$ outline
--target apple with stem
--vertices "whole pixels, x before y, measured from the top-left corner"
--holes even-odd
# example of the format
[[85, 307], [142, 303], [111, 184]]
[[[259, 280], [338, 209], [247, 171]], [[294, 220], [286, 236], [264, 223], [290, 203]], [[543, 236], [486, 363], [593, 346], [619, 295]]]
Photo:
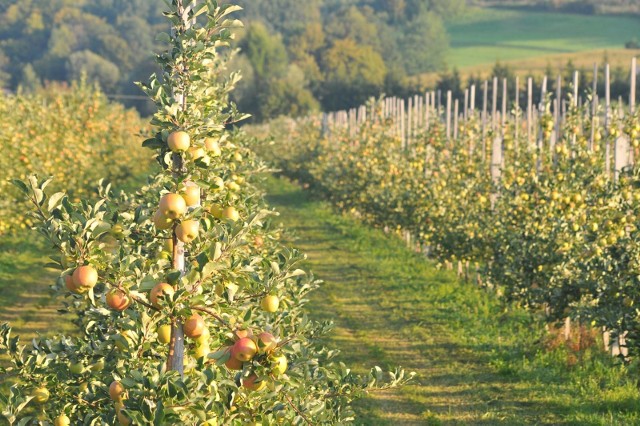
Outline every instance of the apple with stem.
[[119, 311], [123, 311], [131, 304], [131, 300], [127, 294], [123, 291], [119, 289], [113, 289], [105, 295], [107, 305], [112, 309]]

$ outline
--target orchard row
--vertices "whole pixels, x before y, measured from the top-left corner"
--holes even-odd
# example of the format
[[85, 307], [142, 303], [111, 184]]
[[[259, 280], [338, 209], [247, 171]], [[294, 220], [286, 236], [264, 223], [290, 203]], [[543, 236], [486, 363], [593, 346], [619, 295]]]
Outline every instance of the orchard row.
[[145, 152], [138, 149], [134, 136], [147, 126], [134, 111], [126, 111], [121, 105], [110, 103], [100, 91], [81, 81], [69, 88], [50, 86], [34, 94], [1, 95], [0, 112], [4, 118], [0, 133], [3, 148], [0, 166], [5, 172], [5, 179], [0, 180], [0, 192], [4, 195], [0, 203], [0, 234], [15, 231], [33, 223], [25, 220], [24, 213], [28, 206], [10, 182], [11, 179], [24, 179], [27, 175], [36, 174], [55, 177], [55, 188], [60, 189], [62, 181], [70, 186], [69, 197], [77, 200], [93, 194], [93, 187], [102, 178], [121, 183], [129, 180], [150, 164], [149, 157]]
[[354, 120], [348, 126], [330, 125], [320, 117], [280, 121], [269, 124], [275, 140], [263, 146], [264, 155], [274, 152], [271, 159], [288, 174], [308, 184], [338, 207], [377, 227], [391, 230], [404, 237], [411, 236], [412, 244], [442, 262], [461, 263], [479, 271], [485, 283], [507, 299], [543, 314], [551, 323], [569, 317], [586, 324], [605, 328], [614, 338], [619, 335], [634, 356], [640, 349], [640, 172], [630, 163], [638, 154], [640, 122], [637, 114], [605, 113], [586, 101], [581, 107], [574, 102], [561, 122], [552, 117], [548, 97], [531, 135], [527, 132], [516, 108], [491, 128], [483, 124], [482, 115], [471, 111], [467, 119], [461, 119], [452, 138], [441, 115], [433, 114], [408, 142], [399, 136], [396, 118], [388, 115], [385, 100], [370, 103], [366, 108], [367, 118], [354, 129]]

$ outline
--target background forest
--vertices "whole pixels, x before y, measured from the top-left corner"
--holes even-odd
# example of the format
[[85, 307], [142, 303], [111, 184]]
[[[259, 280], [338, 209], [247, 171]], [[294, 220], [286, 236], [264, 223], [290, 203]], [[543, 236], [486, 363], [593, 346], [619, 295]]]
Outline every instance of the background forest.
[[[448, 42], [443, 20], [462, 13], [465, 0], [365, 0], [361, 1], [347, 0], [245, 0], [239, 2], [245, 9], [242, 16], [247, 28], [238, 41], [242, 52], [235, 60], [246, 78], [235, 98], [242, 108], [260, 119], [281, 114], [301, 114], [315, 108], [336, 109], [358, 104], [371, 95], [384, 91], [396, 93], [404, 88], [407, 75], [443, 69]], [[85, 71], [90, 80], [97, 80], [108, 94], [140, 95], [132, 81], [145, 79], [151, 72], [149, 57], [155, 49], [155, 41], [151, 35], [163, 30], [160, 12], [163, 2], [143, 0], [28, 0], [22, 1], [0, 0], [0, 86], [12, 90], [22, 85], [25, 90], [32, 90], [46, 81], [71, 81]], [[137, 108], [144, 110], [137, 100], [129, 99]]]
[[[241, 14], [246, 27], [238, 38], [239, 53], [231, 67], [242, 69], [244, 79], [234, 96], [241, 109], [260, 120], [281, 115], [301, 115], [315, 109], [336, 110], [359, 105], [371, 96], [381, 94], [406, 96], [426, 87], [417, 76], [438, 73], [438, 88], [456, 93], [465, 80], [473, 80], [473, 75], [461, 78], [446, 61], [452, 38], [447, 32], [447, 23], [475, 13], [470, 7], [489, 4], [508, 7], [515, 5], [586, 13], [617, 12], [633, 12], [638, 5], [627, 0], [587, 0], [578, 2], [562, 0], [490, 1], [484, 0], [238, 0], [245, 9]], [[151, 110], [133, 81], [144, 80], [154, 71], [150, 57], [157, 49], [153, 34], [166, 30], [160, 13], [164, 2], [144, 0], [0, 0], [0, 89], [32, 91], [49, 81], [75, 81], [84, 73], [90, 81], [97, 81], [108, 95], [146, 114]], [[492, 74], [502, 77], [510, 71], [507, 67], [496, 66]]]

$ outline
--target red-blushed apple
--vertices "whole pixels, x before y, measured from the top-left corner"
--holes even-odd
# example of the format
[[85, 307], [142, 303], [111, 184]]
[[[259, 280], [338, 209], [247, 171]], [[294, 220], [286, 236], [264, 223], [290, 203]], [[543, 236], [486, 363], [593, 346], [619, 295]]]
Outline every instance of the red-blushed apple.
[[159, 203], [159, 210], [161, 214], [168, 218], [172, 219], [176, 219], [184, 215], [187, 211], [187, 207], [186, 203], [184, 199], [181, 195], [173, 193], [169, 193], [162, 196]]
[[158, 336], [158, 340], [160, 343], [167, 344], [170, 342], [171, 334], [171, 325], [169, 324], [163, 324], [158, 327], [157, 332]]
[[263, 246], [264, 242], [263, 237], [259, 235], [258, 235], [254, 237], [254, 243], [255, 247], [260, 248]]
[[79, 267], [74, 271], [72, 276], [74, 284], [78, 289], [82, 288], [89, 289], [93, 288], [97, 284], [98, 278], [98, 274], [96, 270], [93, 266], [89, 265], [85, 265]]
[[186, 151], [190, 146], [190, 137], [186, 132], [182, 131], [176, 131], [169, 134], [167, 139], [167, 143], [170, 150], [174, 152], [179, 152]]
[[73, 280], [72, 275], [65, 275], [64, 277], [65, 287], [71, 292], [76, 294], [80, 293], [79, 289], [76, 285]]
[[157, 210], [154, 215], [152, 220], [154, 224], [155, 227], [160, 230], [165, 230], [171, 228], [173, 224], [173, 220], [170, 218], [166, 216], [159, 210]]
[[261, 304], [261, 308], [265, 311], [271, 313], [272, 313], [276, 312], [279, 306], [279, 299], [277, 296], [273, 295], [267, 295], [262, 299]]
[[244, 387], [250, 391], [259, 391], [265, 388], [266, 384], [266, 380], [258, 380], [258, 376], [256, 374], [252, 374], [242, 379], [242, 383], [243, 387]]
[[118, 381], [114, 381], [110, 384], [109, 389], [109, 394], [110, 398], [114, 401], [120, 401], [124, 398], [125, 390], [124, 386]]
[[188, 207], [192, 207], [200, 205], [201, 194], [200, 187], [196, 185], [187, 185], [182, 192], [182, 196], [184, 199]]
[[106, 294], [106, 302], [109, 307], [117, 311], [123, 311], [130, 305], [131, 301], [130, 297], [126, 293], [119, 289], [113, 289]]
[[233, 355], [233, 346], [226, 347], [229, 354], [229, 357], [227, 361], [225, 361], [225, 365], [228, 369], [233, 370], [242, 370], [243, 366], [243, 362], [239, 360], [235, 357]]
[[252, 339], [247, 337], [243, 337], [234, 344], [232, 348], [232, 355], [237, 359], [242, 362], [246, 362], [250, 360], [254, 357], [257, 352], [257, 348], [256, 344]]
[[179, 240], [185, 243], [190, 243], [198, 237], [199, 227], [199, 222], [196, 220], [186, 220], [178, 224], [175, 231], [177, 236]]
[[175, 292], [174, 288], [170, 284], [166, 283], [159, 283], [151, 290], [149, 299], [152, 305], [157, 308], [161, 308], [159, 298], [160, 296], [169, 297], [173, 296]]
[[192, 315], [185, 321], [183, 326], [184, 334], [188, 337], [192, 338], [196, 338], [202, 335], [204, 330], [206, 326], [204, 319], [200, 315], [196, 313], [192, 313]]
[[258, 335], [258, 348], [261, 353], [268, 353], [274, 350], [277, 346], [277, 341], [275, 337], [270, 333], [266, 332], [263, 332]]

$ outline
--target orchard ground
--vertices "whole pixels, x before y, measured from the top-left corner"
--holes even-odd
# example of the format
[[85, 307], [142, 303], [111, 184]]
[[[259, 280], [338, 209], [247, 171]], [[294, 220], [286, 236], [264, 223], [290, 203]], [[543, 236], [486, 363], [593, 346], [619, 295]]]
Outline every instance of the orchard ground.
[[[281, 212], [281, 220], [290, 231], [289, 241], [309, 255], [308, 265], [325, 283], [312, 297], [308, 310], [314, 319], [335, 319], [337, 329], [329, 337], [331, 345], [342, 349], [342, 360], [363, 373], [376, 364], [390, 368], [400, 365], [419, 374], [415, 383], [398, 390], [377, 394], [357, 403], [358, 424], [372, 425], [475, 424], [572, 424], [579, 425], [636, 424], [640, 422], [640, 393], [637, 388], [636, 367], [623, 367], [594, 346], [582, 352], [575, 352], [565, 345], [550, 340], [541, 350], [540, 341], [547, 339], [543, 325], [529, 314], [515, 309], [504, 310], [495, 296], [457, 278], [406, 249], [401, 241], [359, 224], [350, 218], [336, 214], [323, 202], [315, 201], [298, 187], [283, 179], [270, 178], [266, 184], [270, 203]], [[60, 301], [49, 296], [48, 287], [58, 274], [43, 269], [49, 250], [34, 234], [25, 231], [18, 237], [3, 237], [0, 242], [0, 322], [10, 320], [22, 338], [32, 337], [37, 332], [48, 333], [55, 323], [56, 331], [67, 329], [68, 321], [55, 313]]]

